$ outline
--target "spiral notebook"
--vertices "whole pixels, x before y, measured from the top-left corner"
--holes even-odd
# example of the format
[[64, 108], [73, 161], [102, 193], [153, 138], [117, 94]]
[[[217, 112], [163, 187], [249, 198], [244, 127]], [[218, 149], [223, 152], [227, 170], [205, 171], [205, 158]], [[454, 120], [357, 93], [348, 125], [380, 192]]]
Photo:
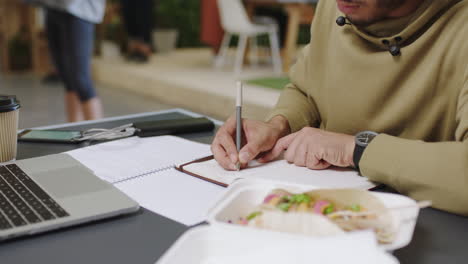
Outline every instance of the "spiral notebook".
[[131, 180], [135, 178], [148, 176], [158, 172], [173, 168], [178, 164], [209, 155], [211, 153], [209, 145], [195, 142], [174, 136], [147, 137], [146, 138], [132, 137], [91, 146], [70, 151], [67, 153], [93, 171], [100, 178], [114, 184]]
[[175, 170], [175, 165], [205, 156], [211, 153], [209, 145], [195, 142], [173, 136], [160, 136], [147, 138], [133, 137], [99, 144], [67, 152], [70, 155], [92, 170], [98, 177], [109, 182], [139, 203], [139, 205], [151, 211], [188, 226], [205, 221], [206, 213], [224, 192], [225, 188], [194, 178]]
[[332, 167], [325, 170], [312, 170], [305, 167], [300, 167], [289, 163], [283, 159], [278, 160], [267, 163], [261, 163], [254, 161], [250, 162], [248, 167], [239, 171], [228, 171], [221, 167], [212, 156], [207, 156], [190, 162], [179, 165], [175, 169], [190, 175], [213, 183], [221, 186], [226, 187], [235, 181], [241, 179], [262, 179], [288, 183], [301, 184], [326, 188], [345, 188], [372, 189], [376, 187], [376, 184], [370, 181], [365, 177], [361, 177], [355, 169]]

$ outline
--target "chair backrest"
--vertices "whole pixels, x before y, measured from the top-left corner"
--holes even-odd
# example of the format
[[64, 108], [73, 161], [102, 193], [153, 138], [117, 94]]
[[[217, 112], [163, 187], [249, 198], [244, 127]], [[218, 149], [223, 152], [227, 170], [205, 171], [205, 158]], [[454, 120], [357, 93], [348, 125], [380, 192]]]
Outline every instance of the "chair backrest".
[[248, 17], [242, 2], [239, 0], [217, 0], [221, 21], [222, 26], [225, 31], [232, 33], [240, 33], [249, 31], [253, 26]]

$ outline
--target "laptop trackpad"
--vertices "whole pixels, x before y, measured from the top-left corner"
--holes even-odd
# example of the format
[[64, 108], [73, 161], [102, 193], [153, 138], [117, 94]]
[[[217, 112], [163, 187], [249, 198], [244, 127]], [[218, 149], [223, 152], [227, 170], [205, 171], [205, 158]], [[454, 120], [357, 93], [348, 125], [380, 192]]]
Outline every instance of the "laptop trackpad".
[[73, 167], [54, 169], [56, 170], [50, 170], [46, 172], [31, 173], [32, 178], [48, 192], [52, 197], [63, 198], [87, 193], [96, 192], [110, 188], [111, 186], [94, 175], [86, 168], [79, 166], [73, 166]]

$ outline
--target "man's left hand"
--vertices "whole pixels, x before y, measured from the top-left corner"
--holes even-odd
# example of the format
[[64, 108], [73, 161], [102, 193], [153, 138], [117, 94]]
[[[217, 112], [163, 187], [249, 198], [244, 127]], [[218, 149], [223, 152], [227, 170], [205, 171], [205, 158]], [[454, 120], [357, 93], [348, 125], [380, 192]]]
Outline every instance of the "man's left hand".
[[279, 139], [273, 149], [257, 161], [262, 162], [267, 162], [275, 159], [280, 156], [282, 152], [286, 151], [284, 157], [288, 162], [293, 163], [298, 166], [306, 167], [317, 170], [326, 169], [332, 165], [342, 167], [354, 166], [353, 161], [353, 155], [355, 144], [354, 136], [326, 131], [310, 127], [306, 127], [301, 130]]

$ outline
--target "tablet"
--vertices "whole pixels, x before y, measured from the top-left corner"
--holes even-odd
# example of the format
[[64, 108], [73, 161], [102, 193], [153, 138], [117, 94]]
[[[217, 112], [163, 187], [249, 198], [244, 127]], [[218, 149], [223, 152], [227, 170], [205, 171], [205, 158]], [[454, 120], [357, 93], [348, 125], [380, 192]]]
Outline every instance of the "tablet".
[[18, 141], [29, 142], [36, 142], [59, 143], [78, 143], [81, 142], [75, 139], [82, 137], [82, 131], [74, 131], [52, 130], [45, 130], [27, 129], [22, 132], [18, 134]]

